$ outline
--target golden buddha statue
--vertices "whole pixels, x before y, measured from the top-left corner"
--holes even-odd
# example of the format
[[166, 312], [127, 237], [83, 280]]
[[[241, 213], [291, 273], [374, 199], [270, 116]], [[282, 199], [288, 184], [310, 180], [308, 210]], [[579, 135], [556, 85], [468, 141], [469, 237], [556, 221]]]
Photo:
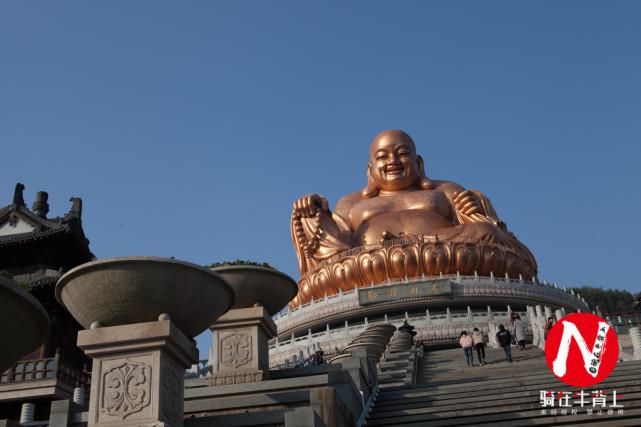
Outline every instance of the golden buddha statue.
[[318, 194], [305, 195], [294, 203], [291, 221], [292, 237], [301, 273], [298, 297], [292, 302], [293, 306], [343, 290], [378, 284], [394, 279], [455, 273], [466, 274], [522, 276], [529, 278], [536, 275], [536, 261], [528, 248], [518, 241], [499, 218], [487, 197], [475, 190], [467, 190], [454, 182], [429, 179], [425, 174], [423, 160], [416, 152], [415, 144], [409, 135], [399, 130], [386, 130], [377, 135], [372, 142], [367, 170], [368, 184], [362, 191], [349, 194], [339, 200], [334, 212], [330, 211], [328, 201]]

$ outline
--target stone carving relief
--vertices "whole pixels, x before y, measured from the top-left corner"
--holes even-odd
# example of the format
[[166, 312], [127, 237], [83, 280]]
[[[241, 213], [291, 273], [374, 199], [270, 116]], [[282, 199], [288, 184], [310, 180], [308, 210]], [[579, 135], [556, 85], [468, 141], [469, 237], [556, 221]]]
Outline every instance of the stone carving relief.
[[152, 368], [148, 364], [133, 362], [125, 360], [119, 364], [103, 372], [102, 385], [102, 393], [101, 412], [105, 413], [110, 416], [114, 416], [121, 419], [125, 419], [132, 414], [139, 412], [150, 405], [151, 385], [151, 378]]
[[215, 375], [211, 378], [212, 384], [217, 386], [248, 383], [259, 382], [263, 380], [263, 374], [261, 371], [247, 372], [245, 373], [241, 372], [228, 375], [220, 374]]
[[166, 363], [162, 373], [161, 390], [162, 401], [160, 408], [163, 418], [171, 425], [178, 425], [181, 411], [182, 397], [180, 391], [183, 386], [175, 369], [167, 363]]
[[221, 347], [221, 363], [225, 366], [230, 367], [235, 369], [250, 362], [252, 359], [252, 339], [250, 335], [235, 333], [221, 339], [220, 343]]

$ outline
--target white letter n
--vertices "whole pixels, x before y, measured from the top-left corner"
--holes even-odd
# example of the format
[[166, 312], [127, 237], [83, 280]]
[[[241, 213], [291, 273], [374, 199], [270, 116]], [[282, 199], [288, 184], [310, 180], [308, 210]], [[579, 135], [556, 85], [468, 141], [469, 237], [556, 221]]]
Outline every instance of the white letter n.
[[[580, 350], [583, 358], [585, 369], [592, 377], [596, 378], [600, 365], [600, 358], [593, 357], [593, 353], [598, 352], [602, 355], [605, 351], [606, 339], [601, 340], [601, 348], [594, 347], [600, 342], [596, 338], [591, 352], [587, 347], [584, 337], [580, 333], [574, 323], [563, 320], [562, 323], [564, 329], [556, 358], [553, 363], [553, 373], [559, 377], [563, 377], [566, 373], [567, 369], [567, 361], [571, 339], [574, 339]], [[599, 330], [605, 327], [604, 337], [606, 336], [610, 326], [605, 322], [599, 322], [597, 329], [597, 333], [599, 336]], [[597, 359], [596, 365], [592, 366], [591, 361]], [[590, 367], [594, 368], [591, 372]]]

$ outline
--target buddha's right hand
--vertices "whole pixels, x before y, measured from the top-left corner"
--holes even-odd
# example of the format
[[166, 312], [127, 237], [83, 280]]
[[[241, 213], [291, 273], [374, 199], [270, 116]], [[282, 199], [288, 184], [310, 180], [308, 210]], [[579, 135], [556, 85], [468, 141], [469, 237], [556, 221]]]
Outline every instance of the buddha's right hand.
[[329, 210], [328, 203], [327, 199], [320, 195], [316, 194], [311, 194], [304, 196], [294, 202], [293, 207], [294, 211], [303, 218], [311, 218], [315, 216], [319, 211], [323, 211], [328, 212]]

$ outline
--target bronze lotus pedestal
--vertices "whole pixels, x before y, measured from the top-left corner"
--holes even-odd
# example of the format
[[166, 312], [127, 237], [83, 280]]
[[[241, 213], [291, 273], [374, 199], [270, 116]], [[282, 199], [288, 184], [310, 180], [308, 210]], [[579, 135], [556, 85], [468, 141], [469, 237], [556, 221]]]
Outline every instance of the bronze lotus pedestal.
[[297, 287], [295, 281], [285, 274], [269, 268], [247, 265], [232, 265], [213, 268], [213, 271], [222, 276], [233, 289], [236, 296], [234, 306], [209, 327], [213, 334], [213, 374], [211, 381], [215, 385], [237, 384], [261, 381], [268, 378], [269, 370], [268, 341], [276, 335], [276, 326], [271, 317], [281, 309], [296, 295]]
[[56, 297], [86, 329], [78, 333], [78, 345], [93, 361], [91, 392], [88, 420], [88, 426], [182, 426], [184, 413], [184, 370], [198, 361], [198, 351], [192, 337], [203, 331], [232, 305], [234, 296], [230, 287], [220, 276], [196, 265], [169, 259], [149, 257], [131, 257], [101, 260], [84, 264], [70, 271], [59, 280], [56, 289]]

